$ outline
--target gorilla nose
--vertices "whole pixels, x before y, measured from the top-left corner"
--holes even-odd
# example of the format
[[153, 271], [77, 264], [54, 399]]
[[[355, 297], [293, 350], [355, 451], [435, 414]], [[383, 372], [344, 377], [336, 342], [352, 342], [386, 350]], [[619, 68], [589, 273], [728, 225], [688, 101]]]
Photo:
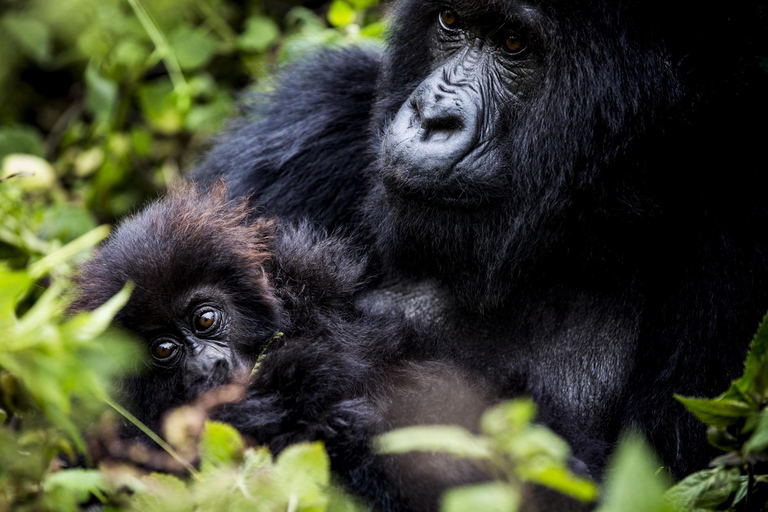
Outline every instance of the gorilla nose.
[[464, 121], [458, 109], [459, 105], [449, 105], [450, 100], [442, 97], [436, 97], [433, 101], [429, 102], [421, 101], [415, 101], [413, 107], [415, 116], [420, 124], [422, 132], [422, 142], [444, 142], [455, 136], [460, 137], [465, 127]]
[[477, 109], [471, 99], [457, 88], [427, 80], [412, 95], [403, 105], [390, 126], [385, 139], [385, 151], [391, 162], [399, 171], [410, 175], [424, 173], [434, 176], [445, 177], [473, 146], [477, 138]]

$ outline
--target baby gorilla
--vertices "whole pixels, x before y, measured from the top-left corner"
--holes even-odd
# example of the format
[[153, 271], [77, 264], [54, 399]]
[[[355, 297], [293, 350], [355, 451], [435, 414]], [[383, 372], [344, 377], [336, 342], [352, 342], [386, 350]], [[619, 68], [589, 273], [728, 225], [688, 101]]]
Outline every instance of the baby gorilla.
[[120, 394], [128, 409], [152, 429], [159, 432], [163, 412], [193, 400], [203, 392], [248, 375], [262, 351], [266, 353], [241, 402], [219, 406], [213, 418], [230, 423], [258, 443], [268, 445], [275, 454], [294, 441], [324, 440], [335, 471], [352, 491], [366, 498], [377, 510], [434, 510], [445, 487], [482, 479], [482, 474], [467, 463], [432, 454], [385, 457], [375, 456], [369, 447], [372, 437], [393, 428], [418, 423], [457, 423], [474, 429], [486, 402], [484, 394], [451, 364], [439, 362], [435, 344], [389, 317], [378, 317], [358, 309], [354, 298], [362, 283], [367, 260], [340, 238], [319, 233], [304, 225], [288, 226], [253, 216], [244, 203], [227, 201], [223, 185], [205, 193], [188, 184], [124, 222], [77, 276], [79, 294], [71, 310], [94, 310], [130, 282], [136, 285], [130, 299], [115, 321], [144, 339], [149, 370], [125, 379]]

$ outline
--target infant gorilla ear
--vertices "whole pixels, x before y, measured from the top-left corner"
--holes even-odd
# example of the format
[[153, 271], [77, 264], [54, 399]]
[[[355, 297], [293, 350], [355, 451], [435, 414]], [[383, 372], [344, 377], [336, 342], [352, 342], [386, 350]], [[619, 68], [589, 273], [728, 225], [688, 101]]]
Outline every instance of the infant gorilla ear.
[[227, 201], [224, 185], [216, 186], [204, 195], [193, 186], [185, 185], [174, 189], [164, 198], [123, 222], [92, 259], [83, 266], [75, 279], [79, 294], [71, 307], [72, 312], [91, 310], [101, 305], [130, 281], [135, 288], [129, 301], [116, 317], [116, 322], [137, 335], [145, 342], [147, 371], [124, 381], [122, 398], [131, 411], [151, 428], [156, 429], [163, 411], [191, 400], [204, 390], [227, 383], [240, 374], [248, 374], [261, 350], [285, 321], [285, 314], [267, 276], [266, 267], [271, 257], [275, 223], [265, 219], [249, 220], [245, 203]]

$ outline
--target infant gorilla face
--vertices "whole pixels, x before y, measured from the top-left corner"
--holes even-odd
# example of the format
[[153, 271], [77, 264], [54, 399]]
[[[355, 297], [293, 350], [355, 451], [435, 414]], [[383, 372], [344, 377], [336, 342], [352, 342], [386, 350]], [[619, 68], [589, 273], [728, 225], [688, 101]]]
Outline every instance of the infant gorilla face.
[[121, 398], [135, 415], [152, 428], [157, 429], [162, 415], [168, 409], [191, 401], [202, 392], [247, 374], [266, 344], [276, 334], [282, 313], [265, 270], [271, 256], [273, 224], [265, 219], [247, 220], [248, 209], [240, 202], [228, 202], [223, 186], [203, 194], [191, 185], [176, 190], [123, 223], [92, 259], [84, 265], [76, 279], [80, 295], [71, 307], [73, 311], [93, 310], [131, 281], [136, 286], [128, 303], [116, 316], [116, 322], [139, 336], [146, 345], [146, 371], [123, 380]]
[[[232, 327], [236, 322], [231, 312], [233, 307], [213, 289], [193, 289], [189, 297], [171, 306], [171, 315], [164, 315], [163, 321], [149, 330], [142, 329], [150, 357], [148, 361], [156, 371], [169, 377], [178, 372], [187, 395], [197, 395], [201, 390], [227, 383], [236, 373], [245, 372], [248, 364], [253, 364], [245, 342]], [[153, 312], [146, 311], [132, 316], [152, 317]]]

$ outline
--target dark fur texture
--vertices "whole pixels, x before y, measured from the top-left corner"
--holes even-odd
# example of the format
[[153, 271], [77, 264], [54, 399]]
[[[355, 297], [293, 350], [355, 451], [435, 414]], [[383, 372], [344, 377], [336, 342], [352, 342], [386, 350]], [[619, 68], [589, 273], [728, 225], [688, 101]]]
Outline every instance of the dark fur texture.
[[273, 96], [256, 111], [260, 119], [223, 138], [207, 160], [199, 179], [224, 174], [239, 183], [235, 193], [252, 193], [253, 203], [291, 218], [307, 217], [328, 226], [351, 225], [364, 240], [375, 240], [374, 257], [384, 262], [385, 277], [372, 285], [365, 301], [384, 312], [404, 310], [442, 338], [444, 353], [476, 373], [476, 379], [504, 387], [507, 394], [530, 393], [540, 405], [546, 421], [569, 438], [579, 456], [598, 474], [621, 428], [640, 426], [677, 476], [704, 466], [710, 456], [702, 427], [673, 400], [672, 393], [701, 396], [718, 394], [740, 371], [747, 344], [768, 303], [768, 239], [761, 228], [768, 220], [763, 194], [768, 180], [761, 150], [768, 135], [768, 84], [758, 59], [767, 54], [764, 1], [720, 2], [558, 1], [530, 2], [539, 15], [527, 26], [535, 36], [537, 81], [522, 100], [501, 104], [492, 135], [482, 142], [489, 148], [464, 190], [482, 194], [496, 206], [477, 213], [406, 203], [388, 193], [384, 185], [388, 159], [379, 138], [408, 97], [436, 67], [435, 36], [439, 11], [448, 7], [465, 19], [520, 19], [522, 5], [515, 1], [450, 1], [404, 0], [393, 7], [393, 31], [383, 57], [355, 49], [326, 53], [289, 69]]
[[[391, 318], [369, 315], [356, 306], [354, 298], [363, 286], [366, 258], [340, 238], [321, 233], [305, 225], [280, 224], [260, 218], [250, 219], [244, 201], [227, 201], [224, 187], [218, 186], [205, 195], [192, 186], [184, 186], [124, 222], [77, 275], [78, 297], [72, 305], [72, 312], [95, 309], [130, 281], [137, 286], [127, 305], [118, 313], [117, 322], [147, 341], [148, 371], [126, 378], [119, 397], [133, 413], [157, 432], [161, 432], [163, 414], [173, 407], [188, 404], [216, 386], [243, 380], [237, 370], [249, 372], [265, 345], [278, 330], [283, 336], [272, 341], [256, 375], [250, 378], [243, 401], [218, 406], [211, 411], [213, 418], [230, 423], [254, 441], [278, 452], [293, 442], [324, 440], [334, 471], [346, 486], [380, 511], [435, 510], [442, 492], [450, 486], [484, 479], [484, 475], [470, 464], [438, 455], [377, 457], [371, 450], [372, 437], [396, 427], [417, 424], [458, 423], [475, 430], [480, 415], [487, 405], [488, 394], [451, 363], [441, 360], [438, 345]], [[149, 353], [154, 333], [174, 324], [175, 310], [187, 308], [187, 297], [201, 295], [215, 298], [229, 314], [227, 336], [222, 339], [248, 364], [216, 379], [210, 377], [190, 387], [181, 374], [152, 367]], [[122, 437], [142, 436], [127, 425]]]

